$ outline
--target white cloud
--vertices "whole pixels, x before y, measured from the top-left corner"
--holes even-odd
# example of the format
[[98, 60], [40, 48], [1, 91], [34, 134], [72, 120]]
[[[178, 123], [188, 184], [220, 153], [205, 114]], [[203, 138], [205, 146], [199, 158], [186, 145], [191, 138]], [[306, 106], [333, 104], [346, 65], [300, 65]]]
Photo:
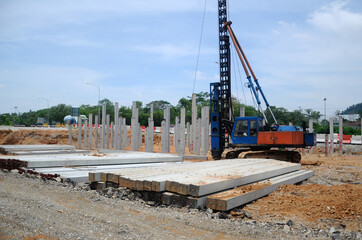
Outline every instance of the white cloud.
[[330, 107], [348, 106], [360, 102], [362, 85], [361, 77], [362, 71], [361, 59], [362, 53], [362, 14], [353, 12], [347, 9], [348, 3], [344, 1], [336, 1], [317, 10], [306, 16], [305, 22], [288, 22], [281, 19], [273, 30], [262, 36], [268, 44], [257, 50], [253, 58], [257, 60], [254, 69], [257, 73], [261, 70], [260, 81], [264, 90], [269, 98], [270, 103], [291, 108], [300, 106], [312, 108], [322, 105], [322, 98], [327, 97]]
[[361, 36], [362, 32], [362, 13], [354, 13], [345, 9], [347, 2], [345, 1], [336, 1], [311, 14], [310, 18], [306, 20], [316, 27], [322, 30], [327, 31], [338, 34], [344, 34], [353, 35], [357, 34]]

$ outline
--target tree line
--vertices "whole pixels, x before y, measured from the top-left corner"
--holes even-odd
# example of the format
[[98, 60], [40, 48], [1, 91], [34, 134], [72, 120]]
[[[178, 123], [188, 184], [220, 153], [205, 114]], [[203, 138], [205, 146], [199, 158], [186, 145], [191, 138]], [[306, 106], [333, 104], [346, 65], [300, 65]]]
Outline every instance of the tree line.
[[[49, 124], [63, 123], [64, 116], [70, 115], [72, 106], [64, 104], [58, 104], [57, 106], [53, 106], [48, 109], [43, 109], [36, 111], [31, 110], [20, 114], [12, 113], [0, 114], [0, 125], [20, 125], [29, 126], [36, 125], [38, 118], [43, 118], [47, 120], [49, 115]], [[186, 113], [186, 122], [191, 122], [192, 114], [192, 98], [188, 96], [180, 99], [175, 106], [164, 100], [159, 100], [153, 101], [144, 105], [141, 101], [136, 101], [136, 105], [139, 109], [139, 121], [142, 126], [147, 126], [150, 113], [150, 105], [153, 104], [154, 114], [153, 118], [155, 126], [160, 126], [161, 122], [164, 118], [163, 111], [166, 107], [170, 107], [171, 124], [175, 124], [175, 117], [180, 115], [180, 109], [185, 107]], [[314, 130], [318, 133], [329, 133], [329, 123], [325, 120], [319, 123], [319, 119], [322, 115], [319, 111], [315, 111], [311, 109], [304, 109], [300, 108], [289, 112], [286, 108], [271, 106], [274, 115], [277, 120], [279, 125], [288, 125], [291, 121], [294, 125], [301, 126], [305, 122], [308, 124], [309, 119], [314, 120]], [[261, 116], [263, 115], [252, 106], [243, 104], [233, 97], [232, 104], [235, 117], [240, 116], [240, 108], [245, 107], [245, 116]], [[209, 93], [205, 92], [196, 93], [196, 101], [198, 108], [198, 115], [201, 116], [201, 106], [210, 106]], [[80, 114], [88, 117], [90, 113], [94, 116], [98, 114], [98, 105], [87, 105], [80, 105]], [[132, 111], [131, 107], [124, 106], [120, 106], [119, 111], [119, 116], [125, 118], [127, 125], [131, 124]], [[114, 103], [106, 98], [99, 102], [100, 106], [106, 104], [107, 113], [110, 114], [111, 121], [114, 121]], [[349, 127], [344, 129], [344, 134], [360, 134], [360, 130]], [[274, 123], [269, 110], [264, 112], [269, 123]]]

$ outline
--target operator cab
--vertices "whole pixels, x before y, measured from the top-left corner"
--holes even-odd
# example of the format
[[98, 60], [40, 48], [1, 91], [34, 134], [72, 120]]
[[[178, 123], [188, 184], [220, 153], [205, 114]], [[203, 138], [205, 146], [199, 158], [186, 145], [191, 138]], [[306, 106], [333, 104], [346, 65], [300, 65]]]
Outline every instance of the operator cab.
[[257, 140], [259, 131], [264, 131], [263, 118], [259, 117], [236, 117], [235, 120], [231, 137], [233, 143], [236, 144], [257, 144]]

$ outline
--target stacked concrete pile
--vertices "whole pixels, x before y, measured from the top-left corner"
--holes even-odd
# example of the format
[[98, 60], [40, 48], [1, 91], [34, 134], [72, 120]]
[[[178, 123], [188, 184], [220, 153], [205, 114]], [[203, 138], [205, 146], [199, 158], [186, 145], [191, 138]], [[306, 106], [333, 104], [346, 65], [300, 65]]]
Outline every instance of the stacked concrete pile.
[[[266, 159], [234, 159], [230, 160], [181, 164], [177, 165], [173, 164], [156, 167], [152, 167], [133, 169], [124, 169], [117, 171], [108, 171], [100, 174], [100, 180], [98, 172], [98, 180], [105, 186], [108, 184], [125, 187], [133, 190], [152, 193], [156, 201], [166, 204], [171, 204], [175, 203], [182, 206], [189, 205], [194, 208], [206, 206], [213, 209], [225, 211], [266, 195], [275, 190], [282, 184], [290, 184], [302, 181], [312, 176], [314, 172], [300, 170], [301, 166], [297, 164]], [[228, 192], [230, 189], [255, 183], [261, 181], [258, 188], [254, 187], [248, 192]], [[96, 174], [90, 174], [90, 182], [96, 182]]]

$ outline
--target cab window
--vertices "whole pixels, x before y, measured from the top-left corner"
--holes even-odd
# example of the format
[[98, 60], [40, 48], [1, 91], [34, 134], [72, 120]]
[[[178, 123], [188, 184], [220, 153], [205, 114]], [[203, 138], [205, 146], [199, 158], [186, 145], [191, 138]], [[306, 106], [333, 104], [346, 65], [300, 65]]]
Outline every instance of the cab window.
[[248, 120], [239, 120], [236, 125], [234, 135], [236, 137], [247, 137], [248, 135]]
[[255, 137], [257, 136], [257, 121], [255, 120], [250, 120], [250, 136]]
[[258, 120], [259, 127], [259, 131], [262, 131], [263, 129], [263, 120], [258, 119], [260, 120]]

